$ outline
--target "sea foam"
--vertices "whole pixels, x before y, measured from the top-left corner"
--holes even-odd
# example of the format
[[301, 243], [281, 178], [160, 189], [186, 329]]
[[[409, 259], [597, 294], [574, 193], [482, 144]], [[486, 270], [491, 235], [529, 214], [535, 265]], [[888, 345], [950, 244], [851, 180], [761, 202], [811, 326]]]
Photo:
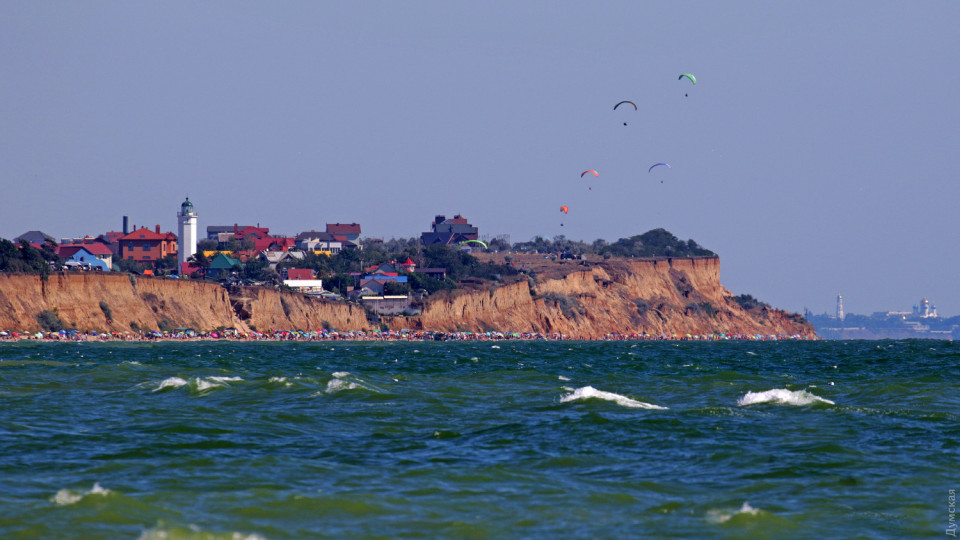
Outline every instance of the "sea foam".
[[70, 505], [78, 502], [88, 495], [106, 495], [110, 493], [110, 490], [102, 488], [99, 483], [95, 483], [91, 490], [83, 493], [76, 493], [66, 489], [59, 490], [50, 500], [57, 505], [64, 506]]
[[561, 398], [561, 403], [590, 399], [600, 399], [614, 402], [621, 406], [633, 408], [639, 408], [664, 410], [668, 408], [660, 406], [638, 401], [615, 393], [597, 390], [591, 386], [587, 386], [576, 389], [570, 394]]
[[200, 378], [196, 378], [196, 386], [198, 391], [205, 391], [214, 388], [227, 387], [227, 382], [236, 381], [242, 381], [243, 379], [239, 377], [210, 376], [212, 377]]
[[834, 402], [820, 397], [803, 390], [793, 391], [785, 389], [774, 389], [761, 392], [748, 392], [741, 398], [737, 402], [739, 406], [746, 406], [764, 403], [768, 403], [803, 406], [819, 402], [834, 405]]
[[752, 507], [745, 501], [741, 508], [737, 511], [732, 513], [713, 510], [708, 511], [707, 516], [707, 520], [713, 523], [725, 523], [735, 516], [740, 515], [751, 515], [753, 516], [761, 514], [761, 510]]
[[178, 377], [170, 377], [161, 382], [157, 388], [153, 391], [161, 391], [167, 388], [177, 388], [185, 385], [188, 383], [185, 379]]

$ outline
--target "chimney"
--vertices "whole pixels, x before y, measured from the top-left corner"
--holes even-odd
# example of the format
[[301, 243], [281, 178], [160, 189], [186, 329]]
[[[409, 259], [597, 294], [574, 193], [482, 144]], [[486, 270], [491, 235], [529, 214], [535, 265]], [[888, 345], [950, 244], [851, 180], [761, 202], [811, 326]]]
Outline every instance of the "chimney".
[[160, 226], [158, 223], [155, 228], [155, 231], [158, 235], [160, 232]]
[[122, 228], [124, 235], [130, 234], [129, 233], [128, 225], [129, 223], [128, 216], [123, 216], [123, 230]]
[[234, 230], [234, 235], [235, 237], [238, 233], [238, 225], [239, 224], [235, 223]]

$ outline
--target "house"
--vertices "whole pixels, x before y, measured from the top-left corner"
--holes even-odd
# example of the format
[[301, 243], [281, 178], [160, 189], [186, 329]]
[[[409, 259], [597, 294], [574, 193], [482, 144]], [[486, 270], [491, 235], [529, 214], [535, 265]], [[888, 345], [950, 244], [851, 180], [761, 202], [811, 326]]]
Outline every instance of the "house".
[[343, 247], [343, 241], [336, 239], [332, 233], [315, 231], [312, 230], [299, 233], [295, 238], [296, 246], [305, 251], [326, 251], [335, 254], [339, 254]]
[[31, 244], [41, 245], [48, 241], [55, 243], [55, 239], [39, 230], [32, 230], [24, 233], [14, 238], [12, 242], [18, 244], [25, 240]]
[[398, 265], [402, 271], [410, 273], [414, 272], [416, 268], [416, 263], [408, 257], [405, 262], [401, 263]]
[[109, 231], [98, 236], [95, 241], [106, 246], [115, 256], [119, 256], [119, 244], [118, 240], [126, 234], [129, 234], [121, 231]]
[[283, 284], [298, 292], [310, 295], [321, 295], [324, 291], [322, 287], [322, 280], [316, 279], [288, 279], [283, 280]]
[[[112, 258], [112, 252], [101, 244], [94, 244], [89, 246], [68, 246], [75, 249], [69, 249], [70, 255], [58, 253], [60, 257], [66, 259], [65, 266], [69, 269], [88, 270], [111, 271], [110, 259]], [[107, 259], [103, 260], [89, 250], [88, 248], [102, 253], [105, 250]]]
[[293, 238], [278, 236], [273, 236], [269, 234], [269, 228], [255, 227], [249, 226], [239, 230], [233, 238], [242, 242], [252, 240], [254, 251], [258, 252], [267, 251], [287, 251], [296, 245], [296, 240]]
[[303, 260], [305, 256], [303, 252], [295, 251], [265, 251], [260, 253], [258, 257], [262, 260], [267, 262], [269, 266], [272, 270], [276, 270], [277, 265], [286, 261], [298, 260]]
[[326, 232], [335, 236], [343, 236], [348, 241], [356, 244], [361, 233], [361, 226], [357, 223], [343, 224], [345, 223], [328, 223], [326, 226]]
[[395, 261], [384, 263], [366, 268], [368, 275], [363, 278], [368, 280], [372, 279], [376, 279], [401, 283], [406, 283], [408, 280], [407, 276], [400, 276], [397, 269]]
[[347, 239], [347, 237], [339, 235], [334, 235], [334, 239], [339, 242], [340, 242], [342, 249], [359, 249], [359, 245]]
[[368, 267], [364, 270], [369, 274], [374, 274], [378, 273], [383, 274], [390, 274], [397, 275], [398, 269], [394, 265], [396, 261], [391, 261]]
[[227, 277], [234, 272], [242, 270], [242, 262], [223, 253], [219, 253], [211, 259], [210, 263], [206, 270], [206, 276], [213, 279], [222, 279]]
[[[82, 244], [62, 244], [57, 247], [57, 256], [68, 261], [73, 261], [79, 263], [90, 263], [96, 266], [101, 266], [103, 270], [108, 271], [112, 269], [112, 264], [113, 252], [105, 245], [99, 242], [93, 242]], [[82, 251], [82, 254], [76, 255]], [[97, 261], [95, 264], [93, 258]]]
[[188, 261], [184, 261], [180, 266], [179, 276], [191, 276], [195, 274], [202, 275], [201, 267], [192, 262]]
[[382, 295], [384, 294], [385, 285], [390, 281], [384, 279], [376, 278], [365, 278], [360, 280], [358, 288], [358, 295], [369, 295], [371, 294]]
[[284, 269], [280, 276], [287, 280], [313, 280], [315, 277], [313, 270], [309, 268], [291, 268], [287, 269]]
[[240, 226], [237, 224], [230, 226], [207, 226], [207, 240], [215, 240], [219, 242], [227, 242], [233, 239], [236, 234], [242, 229], [253, 228], [252, 226]]
[[118, 239], [119, 248], [119, 257], [124, 260], [130, 260], [147, 265], [155, 266], [157, 262], [169, 255], [177, 256], [177, 237], [171, 232], [161, 233], [158, 224], [153, 232], [146, 228], [138, 229]]
[[458, 214], [448, 220], [444, 215], [437, 215], [431, 225], [432, 231], [421, 233], [421, 242], [425, 245], [441, 244], [448, 245], [453, 245], [468, 240], [476, 240], [479, 238], [478, 233], [478, 228], [470, 225], [464, 217]]

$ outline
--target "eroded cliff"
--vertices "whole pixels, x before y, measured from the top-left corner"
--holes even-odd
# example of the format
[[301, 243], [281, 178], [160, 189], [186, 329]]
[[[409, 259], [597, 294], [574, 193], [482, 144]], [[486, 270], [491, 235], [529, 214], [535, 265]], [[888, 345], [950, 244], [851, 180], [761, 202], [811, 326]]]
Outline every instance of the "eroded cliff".
[[678, 335], [715, 333], [746, 334], [814, 335], [813, 327], [797, 315], [763, 307], [746, 310], [733, 300], [733, 296], [719, 281], [719, 258], [695, 258], [690, 259], [632, 260], [607, 261], [572, 270], [547, 278], [534, 278], [484, 290], [460, 290], [434, 295], [424, 308], [421, 316], [395, 319], [390, 322], [391, 330], [402, 327], [449, 331], [473, 331], [504, 330], [550, 334], [558, 333], [571, 338], [596, 339], [613, 332], [624, 334], [637, 333]]
[[[814, 335], [813, 327], [796, 315], [769, 308], [743, 309], [720, 283], [718, 258], [702, 259], [614, 260], [581, 265], [557, 266], [534, 277], [521, 276], [502, 283], [434, 294], [423, 305], [421, 316], [385, 318], [381, 321], [393, 330], [538, 332], [592, 340], [614, 332], [680, 335], [704, 333]], [[52, 275], [46, 280], [30, 275], [0, 275], [0, 329], [39, 330], [37, 315], [44, 310], [54, 311], [66, 325], [83, 330], [106, 331], [128, 331], [132, 328], [190, 327], [202, 331], [231, 326], [241, 330], [300, 329], [369, 330], [378, 326], [368, 321], [367, 312], [354, 303], [320, 301], [294, 293], [262, 288], [226, 289], [214, 283], [141, 277], [111, 273], [67, 273]]]

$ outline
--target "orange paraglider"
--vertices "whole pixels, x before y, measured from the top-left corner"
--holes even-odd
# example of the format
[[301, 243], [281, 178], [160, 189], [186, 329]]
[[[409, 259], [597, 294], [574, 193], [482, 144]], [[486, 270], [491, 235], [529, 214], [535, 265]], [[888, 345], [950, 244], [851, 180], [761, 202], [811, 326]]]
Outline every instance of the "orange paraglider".
[[559, 210], [565, 214], [567, 214], [569, 209], [568, 208], [567, 206], [561, 206]]

